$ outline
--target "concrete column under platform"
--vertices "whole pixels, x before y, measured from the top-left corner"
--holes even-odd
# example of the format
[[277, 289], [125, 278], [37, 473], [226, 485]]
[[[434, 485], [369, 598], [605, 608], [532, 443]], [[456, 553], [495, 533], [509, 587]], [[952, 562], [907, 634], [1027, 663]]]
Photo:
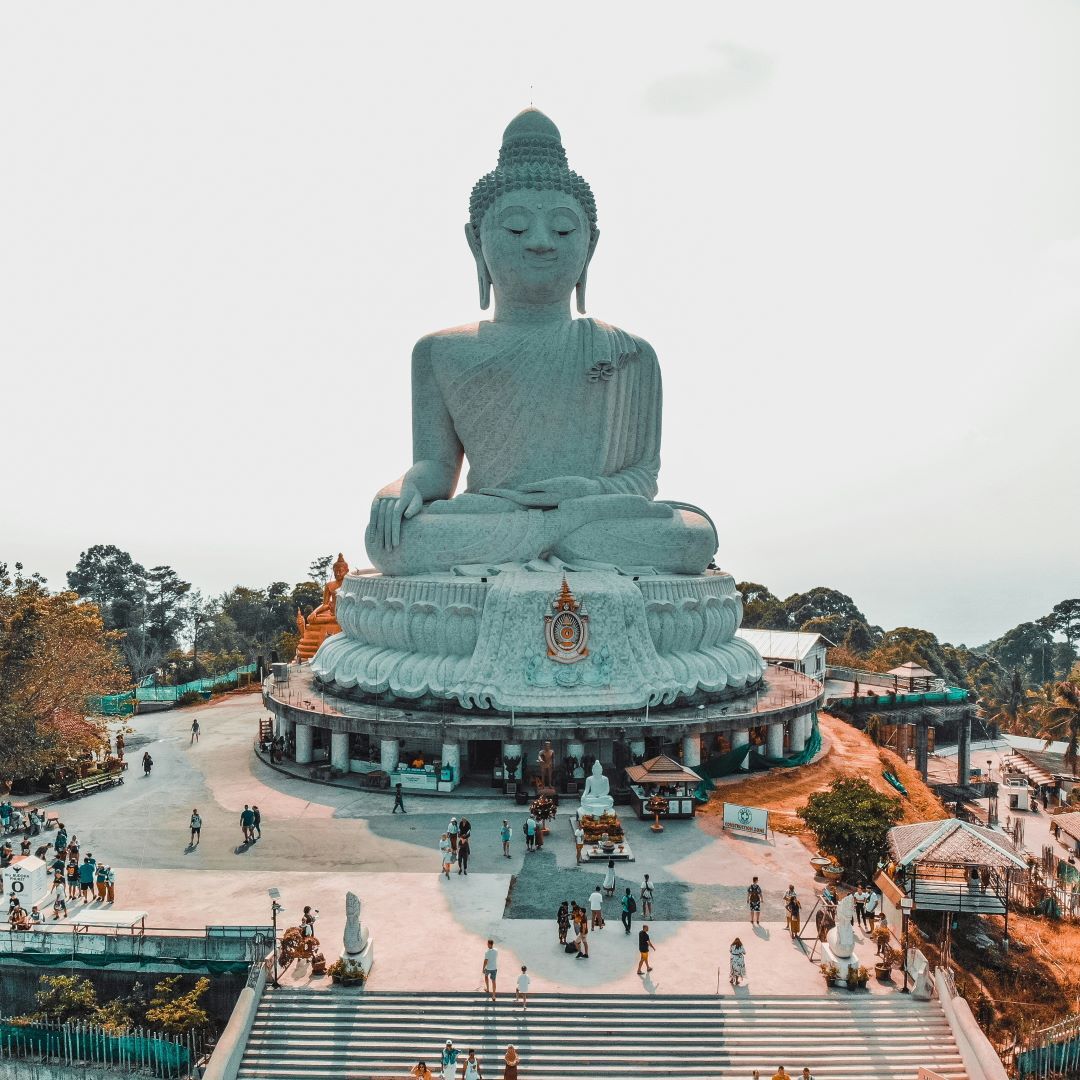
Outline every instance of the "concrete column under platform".
[[313, 728], [306, 724], [297, 724], [295, 731], [295, 760], [297, 764], [310, 764], [313, 759]]
[[[521, 758], [523, 753], [521, 744], [508, 742], [502, 743], [502, 754], [503, 758]], [[519, 778], [523, 775], [520, 763], [513, 775], [507, 774], [506, 779], [510, 780]]]
[[915, 762], [916, 768], [924, 780], [927, 778], [928, 760], [928, 729], [926, 720], [920, 720], [916, 726], [916, 739]]
[[682, 740], [682, 761], [683, 765], [691, 769], [701, 764], [701, 740], [700, 735], [690, 735], [684, 736]]
[[958, 731], [957, 774], [957, 785], [966, 786], [970, 779], [972, 719], [970, 713], [965, 713], [959, 722]]
[[809, 717], [806, 715], [796, 717], [791, 723], [790, 734], [790, 751], [793, 753], [801, 753], [805, 748], [808, 735], [808, 727]]
[[380, 744], [380, 767], [383, 772], [390, 773], [396, 770], [399, 762], [399, 758], [400, 748], [398, 739], [381, 739]]
[[460, 743], [456, 741], [443, 741], [441, 749], [441, 766], [452, 768], [453, 783], [461, 783], [461, 752]]
[[333, 768], [342, 772], [348, 772], [350, 765], [350, 756], [349, 752], [350, 736], [348, 732], [331, 732], [330, 764]]
[[784, 756], [784, 726], [783, 722], [776, 722], [768, 724], [767, 729], [766, 755], [773, 758], [780, 758]]
[[276, 719], [276, 736], [284, 737], [287, 743], [291, 735], [293, 726], [292, 722], [288, 717], [281, 714], [277, 714]]
[[[748, 745], [749, 741], [749, 732], [744, 729], [736, 729], [731, 732], [731, 744], [734, 749]], [[745, 770], [748, 768], [745, 757], [740, 768]]]

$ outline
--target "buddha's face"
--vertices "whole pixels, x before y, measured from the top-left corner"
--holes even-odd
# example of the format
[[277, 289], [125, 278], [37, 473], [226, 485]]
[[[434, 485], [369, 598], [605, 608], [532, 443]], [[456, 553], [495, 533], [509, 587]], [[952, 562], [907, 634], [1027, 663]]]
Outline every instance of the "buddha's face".
[[484, 216], [481, 226], [481, 251], [497, 297], [525, 304], [548, 304], [566, 298], [580, 279], [591, 253], [590, 230], [587, 216], [575, 198], [562, 192], [527, 189], [504, 194], [495, 201]]

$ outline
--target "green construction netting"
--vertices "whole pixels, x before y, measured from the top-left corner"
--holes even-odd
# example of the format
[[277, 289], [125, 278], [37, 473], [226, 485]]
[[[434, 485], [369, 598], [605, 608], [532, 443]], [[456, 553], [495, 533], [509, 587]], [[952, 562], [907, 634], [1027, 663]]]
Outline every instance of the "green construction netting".
[[256, 664], [247, 664], [222, 674], [191, 681], [175, 686], [155, 686], [150, 676], [132, 692], [90, 699], [89, 712], [101, 715], [128, 715], [134, 711], [135, 702], [171, 702], [190, 692], [207, 693], [224, 686], [238, 684], [240, 676], [255, 673]]
[[108, 1035], [98, 1028], [89, 1028], [75, 1024], [60, 1029], [31, 1024], [23, 1025], [0, 1020], [0, 1041], [10, 1054], [62, 1058], [67, 1056], [99, 1063], [128, 1064], [141, 1061], [159, 1077], [187, 1075], [191, 1064], [190, 1049], [169, 1039], [130, 1035]]
[[802, 751], [782, 758], [772, 758], [753, 752], [750, 744], [738, 747], [724, 754], [711, 757], [703, 765], [694, 767], [694, 771], [703, 774], [702, 782], [695, 791], [695, 797], [701, 801], [705, 801], [714, 786], [713, 780], [720, 777], [736, 775], [741, 771], [763, 771], [773, 767], [794, 767], [808, 764], [819, 752], [822, 744], [816, 713], [814, 713], [811, 733]]
[[0, 959], [20, 961], [31, 966], [56, 966], [77, 963], [86, 967], [99, 968], [125, 965], [129, 967], [150, 968], [172, 967], [180, 970], [211, 974], [226, 974], [247, 971], [250, 967], [250, 961], [214, 960], [157, 956], [149, 957], [80, 953], [73, 955], [69, 953], [21, 952], [0, 952]]
[[1064, 860], [1059, 860], [1056, 873], [1061, 880], [1067, 883], [1075, 883], [1080, 881], [1080, 870], [1075, 866], [1070, 864]]
[[856, 699], [852, 697], [832, 698], [833, 704], [849, 708], [855, 706], [887, 709], [894, 706], [905, 707], [920, 704], [932, 705], [965, 702], [969, 696], [969, 691], [961, 688], [950, 688], [944, 691], [906, 692], [883, 695], [863, 694]]

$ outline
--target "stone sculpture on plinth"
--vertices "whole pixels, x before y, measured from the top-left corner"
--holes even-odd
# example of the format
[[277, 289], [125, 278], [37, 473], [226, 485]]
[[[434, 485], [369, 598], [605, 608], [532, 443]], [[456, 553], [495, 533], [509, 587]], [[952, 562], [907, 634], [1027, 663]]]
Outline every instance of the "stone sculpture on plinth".
[[304, 621], [299, 609], [297, 623], [300, 634], [296, 656], [299, 661], [309, 660], [315, 655], [323, 641], [328, 637], [340, 633], [341, 629], [336, 619], [336, 598], [341, 585], [349, 571], [349, 565], [340, 552], [333, 566], [333, 578], [324, 584], [321, 602]]
[[337, 963], [333, 965], [330, 972], [335, 982], [347, 983], [364, 981], [370, 972], [373, 962], [373, 941], [371, 935], [361, 925], [361, 901], [355, 893], [349, 891], [346, 895], [346, 920], [343, 935], [343, 950]]
[[[570, 169], [557, 126], [533, 107], [520, 113], [505, 130], [497, 166], [473, 186], [465, 235], [477, 269], [481, 309], [495, 302], [493, 319], [426, 335], [412, 353], [413, 462], [403, 475], [377, 492], [364, 537], [370, 559], [381, 575], [349, 575], [336, 598], [336, 616], [343, 632], [322, 644], [311, 668], [331, 691], [456, 700], [464, 708], [566, 713], [657, 707], [694, 694], [739, 693], [761, 680], [764, 664], [751, 645], [733, 636], [742, 614], [732, 575], [706, 571], [717, 548], [717, 533], [706, 512], [688, 503], [657, 500], [662, 396], [658, 359], [648, 341], [593, 318], [571, 318], [570, 297], [584, 315], [588, 272], [599, 238], [595, 200], [587, 182]], [[464, 459], [470, 463], [466, 489], [455, 494]], [[553, 618], [563, 634], [552, 647]]]
[[610, 794], [610, 782], [604, 774], [601, 764], [598, 760], [593, 763], [591, 774], [586, 780], [584, 790], [580, 799], [579, 815], [586, 815], [599, 818], [605, 814], [613, 811], [614, 801]]
[[854, 956], [854, 901], [851, 893], [837, 903], [834, 927], [828, 931], [826, 942], [823, 947], [824, 959], [833, 962], [838, 968], [838, 979], [847, 981], [850, 969], [858, 966], [858, 960]]

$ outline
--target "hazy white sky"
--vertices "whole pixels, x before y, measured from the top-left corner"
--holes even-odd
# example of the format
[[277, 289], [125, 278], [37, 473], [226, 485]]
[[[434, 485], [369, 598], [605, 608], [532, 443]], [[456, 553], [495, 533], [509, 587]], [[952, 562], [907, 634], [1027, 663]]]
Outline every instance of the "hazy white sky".
[[571, 162], [596, 191], [602, 237], [589, 277], [589, 312], [650, 339], [661, 358], [666, 401], [661, 494], [706, 506], [721, 529], [720, 565], [784, 595], [824, 583], [850, 593], [874, 623], [929, 627], [945, 640], [978, 643], [1078, 592], [1077, 402], [1080, 380], [1080, 5], [1074, 2], [770, 3], [507, 5], [199, 2], [136, 3], [6, 5], [0, 8], [0, 442], [3, 458], [0, 557], [40, 570], [58, 587], [84, 547], [115, 542], [148, 566], [167, 562], [205, 591], [303, 577], [314, 554], [342, 550], [354, 565], [365, 564], [362, 535], [372, 494], [410, 464], [409, 352], [422, 332], [478, 318], [475, 275], [462, 233], [471, 183], [494, 165], [503, 125], [531, 99], [560, 125]]

